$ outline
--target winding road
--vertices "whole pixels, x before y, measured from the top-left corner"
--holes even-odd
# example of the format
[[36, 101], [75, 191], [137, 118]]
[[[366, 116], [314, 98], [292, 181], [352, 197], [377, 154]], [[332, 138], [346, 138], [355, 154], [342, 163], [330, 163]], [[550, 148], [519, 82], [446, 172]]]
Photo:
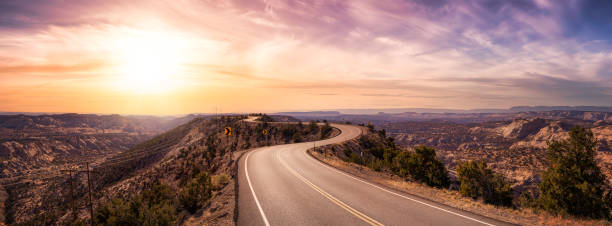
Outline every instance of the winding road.
[[348, 125], [331, 124], [341, 131], [340, 135], [326, 140], [264, 147], [255, 149], [246, 154], [240, 159], [238, 179], [239, 186], [238, 207], [238, 225], [509, 225], [507, 223], [460, 210], [376, 185], [323, 164], [306, 153], [307, 149], [350, 140], [360, 135], [361, 131], [360, 127]]

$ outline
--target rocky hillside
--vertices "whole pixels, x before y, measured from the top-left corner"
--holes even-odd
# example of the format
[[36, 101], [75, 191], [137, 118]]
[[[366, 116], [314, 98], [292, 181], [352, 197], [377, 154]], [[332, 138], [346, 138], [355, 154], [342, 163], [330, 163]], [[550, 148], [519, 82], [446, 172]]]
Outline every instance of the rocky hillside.
[[127, 150], [159, 133], [163, 132], [177, 123], [187, 120], [190, 116], [182, 118], [177, 118], [146, 116], [94, 115], [75, 114], [62, 114], [58, 115], [0, 115], [0, 213], [2, 213], [7, 196], [3, 186], [9, 187], [57, 174], [58, 170], [67, 168], [75, 161], [88, 161], [92, 162], [101, 161], [108, 156]]
[[38, 116], [20, 115], [0, 115], [0, 178], [12, 177], [53, 166], [60, 166], [67, 162], [87, 159], [91, 160], [126, 150], [141, 142], [169, 129], [176, 122], [168, 118], [107, 115], [60, 114], [62, 115], [42, 115]]
[[538, 176], [540, 171], [544, 168], [544, 164], [547, 142], [566, 138], [568, 130], [577, 125], [590, 128], [599, 140], [598, 153], [600, 164], [609, 178], [612, 178], [612, 153], [610, 147], [612, 140], [612, 124], [601, 121], [595, 121], [571, 119], [518, 118], [510, 121], [474, 123], [465, 124], [441, 121], [390, 123], [385, 124], [381, 126], [394, 137], [399, 144], [406, 147], [412, 147], [418, 145], [426, 145], [434, 147], [438, 150], [438, 154], [452, 171], [458, 162], [468, 160], [483, 160], [496, 170], [502, 173], [507, 177], [513, 179], [518, 186], [528, 186], [539, 180]]
[[[102, 223], [110, 219], [110, 215], [121, 218], [115, 210], [125, 205], [139, 205], [137, 212], [119, 211], [128, 219], [136, 220], [135, 224], [142, 224], [137, 215], [163, 212], [165, 222], [190, 224], [194, 225], [231, 223], [233, 215], [235, 166], [238, 152], [259, 146], [315, 140], [332, 136], [334, 131], [331, 127], [312, 123], [298, 124], [253, 123], [242, 121], [242, 116], [214, 118], [197, 118], [187, 123], [135, 146], [129, 150], [107, 158], [103, 161], [93, 163], [92, 188], [96, 220]], [[54, 222], [71, 222], [73, 217], [71, 209], [69, 183], [67, 176], [60, 176], [7, 188], [9, 197], [8, 206], [8, 221], [14, 223], [48, 224]], [[85, 219], [89, 217], [87, 209], [88, 204], [86, 173], [77, 173], [74, 179], [74, 189], [78, 219]], [[162, 205], [145, 194], [160, 193], [165, 194], [159, 196], [167, 198]], [[224, 135], [223, 130], [226, 126], [232, 128], [231, 136]], [[161, 205], [160, 210], [149, 209]], [[268, 131], [265, 136], [262, 130]], [[151, 202], [158, 203], [152, 206]]]

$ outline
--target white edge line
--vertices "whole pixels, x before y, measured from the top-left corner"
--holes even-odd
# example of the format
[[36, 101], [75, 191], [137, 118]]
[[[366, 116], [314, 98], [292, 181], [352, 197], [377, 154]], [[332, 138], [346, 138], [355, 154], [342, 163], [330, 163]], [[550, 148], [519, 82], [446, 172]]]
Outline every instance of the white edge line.
[[248, 172], [248, 157], [250, 156], [251, 152], [249, 152], [245, 160], [245, 172], [247, 180], [248, 183], [252, 194], [260, 213], [264, 222], [266, 226], [270, 226], [270, 225], [264, 212], [259, 202], [257, 197], [250, 180]]
[[474, 218], [463, 215], [449, 210], [420, 201], [403, 195], [386, 189], [379, 186], [355, 177], [321, 162], [313, 157], [307, 154], [307, 155], [318, 163], [326, 167], [351, 178], [374, 187], [400, 197], [419, 203], [439, 210], [452, 214], [471, 220], [487, 225], [494, 226], [496, 225], [492, 224], [478, 220]]

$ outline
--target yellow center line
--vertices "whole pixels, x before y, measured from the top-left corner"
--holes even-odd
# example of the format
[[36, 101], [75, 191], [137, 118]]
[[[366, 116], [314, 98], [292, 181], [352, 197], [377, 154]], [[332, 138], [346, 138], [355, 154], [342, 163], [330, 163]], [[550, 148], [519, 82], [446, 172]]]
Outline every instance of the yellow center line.
[[277, 151], [276, 156], [284, 167], [291, 173], [306, 184], [315, 190], [334, 203], [365, 222], [371, 225], [382, 226], [383, 224], [364, 214], [358, 211], [331, 195], [312, 183], [308, 180], [292, 169], [281, 159]]

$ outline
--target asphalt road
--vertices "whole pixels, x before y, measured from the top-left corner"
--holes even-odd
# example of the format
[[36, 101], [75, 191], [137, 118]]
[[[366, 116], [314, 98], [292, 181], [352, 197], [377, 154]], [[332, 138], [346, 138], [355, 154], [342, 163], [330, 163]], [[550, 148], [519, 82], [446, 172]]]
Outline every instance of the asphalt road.
[[272, 146], [255, 149], [244, 155], [239, 163], [238, 225], [507, 225], [507, 223], [498, 221], [412, 196], [373, 184], [330, 167], [309, 156], [305, 151], [314, 145], [319, 146], [345, 141], [359, 136], [361, 132], [360, 127], [334, 124], [333, 126], [341, 130], [341, 134], [333, 138], [321, 141]]

